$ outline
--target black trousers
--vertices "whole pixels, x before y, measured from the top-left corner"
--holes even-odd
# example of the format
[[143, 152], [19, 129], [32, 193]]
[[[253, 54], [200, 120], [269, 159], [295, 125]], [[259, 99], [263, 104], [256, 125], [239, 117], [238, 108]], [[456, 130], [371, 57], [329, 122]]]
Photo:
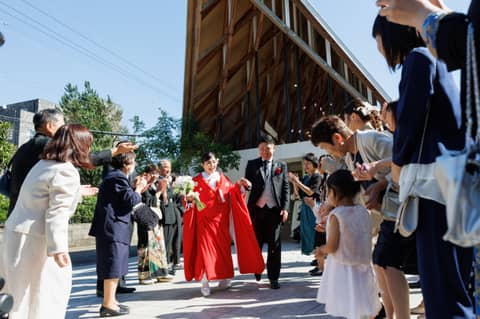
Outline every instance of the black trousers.
[[271, 281], [277, 281], [280, 275], [281, 261], [281, 224], [280, 207], [270, 208], [266, 207], [262, 208], [255, 206], [249, 208], [251, 218], [258, 243], [261, 249], [263, 248], [263, 244], [267, 243], [268, 247], [267, 264], [267, 269], [268, 279]]
[[172, 262], [172, 257], [174, 253], [174, 238], [177, 231], [177, 224], [164, 224], [163, 227], [165, 244], [167, 260], [168, 264]]
[[172, 248], [172, 253], [171, 260], [168, 261], [171, 262], [175, 265], [179, 263], [180, 261], [182, 245], [183, 232], [182, 217], [180, 213], [181, 212], [177, 212], [177, 225], [176, 223], [177, 228], [175, 232], [173, 237]]

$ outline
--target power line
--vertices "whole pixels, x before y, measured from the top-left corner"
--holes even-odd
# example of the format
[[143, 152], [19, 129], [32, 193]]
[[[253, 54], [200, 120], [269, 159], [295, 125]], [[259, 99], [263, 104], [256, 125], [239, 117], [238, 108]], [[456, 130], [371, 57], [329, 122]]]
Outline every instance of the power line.
[[19, 21], [50, 38], [55, 40], [79, 53], [80, 53], [113, 70], [119, 73], [128, 79], [133, 80], [151, 89], [156, 92], [164, 95], [175, 101], [179, 99], [171, 95], [132, 74], [129, 72], [109, 61], [104, 59], [93, 52], [72, 41], [55, 31], [34, 19], [1, 1], [0, 4], [1, 4], [10, 9], [30, 20], [48, 31], [48, 32], [39, 28], [27, 21], [19, 17], [12, 14], [4, 9], [0, 9], [1, 11]]
[[28, 1], [26, 0], [21, 0], [35, 10], [39, 12], [53, 20], [64, 27], [97, 47], [102, 49], [112, 55], [121, 60], [133, 68], [154, 79], [160, 82], [164, 85], [173, 90], [177, 90], [170, 86], [161, 79], [155, 75], [145, 70], [136, 64], [121, 56], [112, 50], [109, 49], [96, 41], [91, 39], [77, 30], [71, 27], [57, 18], [53, 16], [44, 10], [37, 7]]

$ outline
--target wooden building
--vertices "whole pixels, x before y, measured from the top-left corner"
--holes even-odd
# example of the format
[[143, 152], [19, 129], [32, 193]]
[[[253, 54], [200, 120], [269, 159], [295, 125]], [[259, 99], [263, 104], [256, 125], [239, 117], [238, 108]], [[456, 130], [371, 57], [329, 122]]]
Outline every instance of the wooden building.
[[187, 31], [183, 116], [193, 118], [201, 131], [215, 137], [218, 142], [231, 144], [238, 150], [256, 147], [258, 135], [265, 131], [273, 136], [279, 144], [308, 140], [310, 125], [324, 114], [341, 114], [344, 106], [352, 97], [360, 97], [375, 105], [390, 99], [373, 78], [360, 64], [320, 16], [308, 0], [188, 0]]

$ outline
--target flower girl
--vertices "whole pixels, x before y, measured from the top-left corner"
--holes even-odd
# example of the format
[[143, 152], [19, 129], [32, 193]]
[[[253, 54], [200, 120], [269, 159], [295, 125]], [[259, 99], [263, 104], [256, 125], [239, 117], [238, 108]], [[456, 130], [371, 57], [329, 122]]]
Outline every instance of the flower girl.
[[355, 204], [355, 198], [360, 191], [360, 184], [353, 179], [350, 171], [340, 170], [332, 174], [327, 181], [329, 203], [335, 207], [330, 213], [327, 223], [327, 241], [325, 245], [317, 248], [316, 252], [317, 258], [328, 255], [323, 276], [317, 297], [317, 301], [326, 305], [326, 312], [332, 315], [355, 319], [375, 316], [380, 309], [380, 303], [378, 295], [378, 290], [371, 263], [371, 246], [372, 242], [371, 231], [371, 219], [367, 210], [362, 206]]

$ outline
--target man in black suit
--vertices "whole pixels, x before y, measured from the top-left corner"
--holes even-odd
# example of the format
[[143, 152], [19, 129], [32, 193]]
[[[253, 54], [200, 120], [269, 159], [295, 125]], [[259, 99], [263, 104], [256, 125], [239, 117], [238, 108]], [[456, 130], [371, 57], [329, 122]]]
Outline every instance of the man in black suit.
[[[280, 287], [278, 281], [280, 273], [281, 261], [281, 225], [288, 219], [289, 195], [289, 187], [287, 167], [285, 163], [274, 160], [273, 156], [275, 149], [275, 145], [272, 137], [268, 135], [263, 135], [258, 145], [260, 157], [256, 159], [248, 161], [245, 174], [245, 178], [249, 180], [252, 184], [251, 191], [248, 202], [248, 207], [257, 239], [261, 249], [264, 243], [268, 243], [267, 272], [271, 288], [276, 290]], [[254, 274], [258, 282], [261, 278], [261, 274]]]
[[169, 271], [170, 275], [174, 275], [176, 271], [175, 266], [179, 262], [182, 236], [182, 221], [181, 212], [183, 209], [183, 205], [179, 197], [174, 195], [171, 186], [171, 162], [167, 159], [163, 159], [158, 163], [160, 178], [159, 183], [163, 186], [159, 187], [164, 190], [160, 195], [161, 207], [163, 214], [163, 221], [162, 219], [164, 234], [165, 244], [167, 256], [167, 260], [169, 264]]

